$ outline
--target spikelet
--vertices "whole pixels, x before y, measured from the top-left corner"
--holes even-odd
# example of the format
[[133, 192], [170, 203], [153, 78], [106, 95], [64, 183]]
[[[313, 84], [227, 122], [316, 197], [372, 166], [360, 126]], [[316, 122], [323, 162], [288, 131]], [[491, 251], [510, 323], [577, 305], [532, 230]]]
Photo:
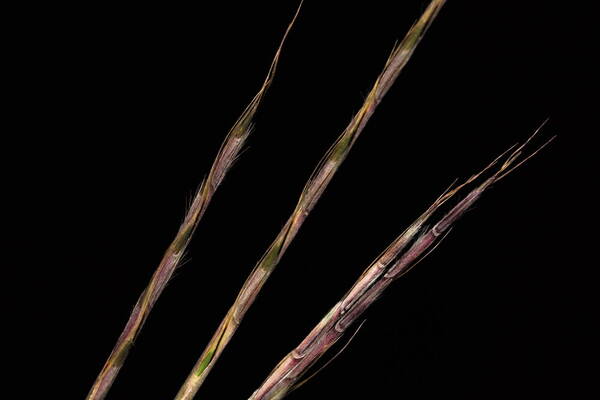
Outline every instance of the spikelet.
[[519, 166], [544, 147], [549, 141], [527, 157], [514, 165], [521, 155], [524, 147], [538, 132], [539, 128], [530, 138], [512, 152], [498, 170], [476, 187], [434, 224], [430, 229], [425, 229], [425, 224], [442, 205], [464, 187], [478, 179], [483, 173], [493, 167], [504, 156], [516, 146], [510, 148], [481, 171], [462, 184], [444, 193], [408, 228], [363, 272], [354, 285], [314, 328], [303, 341], [282, 360], [277, 365], [262, 384], [252, 395], [249, 400], [270, 400], [281, 399], [307, 380], [301, 380], [314, 364], [343, 336], [346, 331], [383, 292], [395, 280], [404, 274], [430, 253], [450, 231], [453, 225], [481, 196], [484, 191]]
[[192, 202], [181, 226], [171, 244], [166, 251], [161, 262], [154, 273], [147, 287], [139, 298], [123, 331], [117, 341], [110, 355], [87, 396], [87, 400], [99, 400], [105, 397], [121, 368], [127, 356], [129, 350], [152, 308], [175, 270], [179, 264], [197, 225], [211, 201], [214, 194], [241, 151], [252, 129], [252, 120], [266, 92], [273, 80], [284, 42], [294, 23], [298, 14], [299, 8], [292, 21], [288, 26], [276, 52], [266, 77], [260, 89], [232, 127], [226, 137], [216, 157], [206, 178], [202, 183]]

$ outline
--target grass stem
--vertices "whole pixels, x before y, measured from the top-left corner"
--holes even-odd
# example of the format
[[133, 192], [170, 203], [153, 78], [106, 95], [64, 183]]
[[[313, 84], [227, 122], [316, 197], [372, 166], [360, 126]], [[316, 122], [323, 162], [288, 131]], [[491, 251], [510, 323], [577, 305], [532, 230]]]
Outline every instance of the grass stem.
[[403, 40], [394, 48], [383, 70], [377, 79], [363, 104], [351, 121], [322, 159], [304, 187], [296, 207], [280, 232], [254, 268], [242, 287], [234, 303], [225, 316], [176, 396], [176, 400], [192, 400], [236, 331], [246, 313], [272, 272], [276, 267], [290, 244], [319, 199], [385, 95], [409, 60], [421, 39], [445, 2], [445, 0], [432, 0], [422, 15], [410, 29]]

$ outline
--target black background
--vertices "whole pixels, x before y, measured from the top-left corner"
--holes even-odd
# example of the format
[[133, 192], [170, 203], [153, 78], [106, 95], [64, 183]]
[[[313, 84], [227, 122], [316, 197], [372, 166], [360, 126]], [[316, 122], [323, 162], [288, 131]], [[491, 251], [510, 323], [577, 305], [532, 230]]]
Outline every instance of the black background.
[[[300, 341], [388, 243], [419, 215], [454, 179], [468, 177], [513, 143], [524, 140], [546, 117], [551, 117], [542, 137], [559, 136], [554, 143], [486, 195], [433, 254], [394, 285], [366, 315], [366, 323], [343, 355], [289, 399], [437, 398], [442, 395], [460, 398], [540, 397], [561, 392], [573, 395], [585, 384], [586, 336], [590, 334], [580, 316], [589, 298], [584, 269], [594, 268], [575, 259], [580, 248], [569, 243], [582, 234], [576, 226], [588, 200], [575, 210], [570, 204], [581, 176], [566, 170], [578, 161], [571, 144], [579, 120], [566, 114], [575, 100], [579, 36], [566, 6], [544, 1], [449, 1], [376, 113], [247, 316], [197, 397], [209, 399], [246, 399], [281, 358]], [[50, 6], [28, 10], [31, 19], [15, 34], [27, 39], [13, 60], [19, 72], [13, 106], [24, 111], [15, 130], [36, 166], [24, 186], [33, 192], [24, 201], [31, 222], [28, 250], [44, 260], [29, 265], [34, 285], [50, 290], [36, 305], [38, 331], [54, 334], [41, 342], [63, 366], [50, 391], [60, 398], [83, 398], [102, 366], [137, 299], [181, 222], [187, 205], [211, 163], [227, 130], [260, 86], [282, 34], [295, 9], [296, 1], [193, 4]], [[245, 151], [220, 187], [190, 246], [185, 265], [178, 270], [152, 312], [108, 398], [113, 399], [172, 399], [234, 298], [244, 279], [286, 220], [314, 166], [360, 106], [392, 48], [426, 7], [426, 1], [307, 2], [284, 48], [277, 76], [256, 118], [256, 126]]]

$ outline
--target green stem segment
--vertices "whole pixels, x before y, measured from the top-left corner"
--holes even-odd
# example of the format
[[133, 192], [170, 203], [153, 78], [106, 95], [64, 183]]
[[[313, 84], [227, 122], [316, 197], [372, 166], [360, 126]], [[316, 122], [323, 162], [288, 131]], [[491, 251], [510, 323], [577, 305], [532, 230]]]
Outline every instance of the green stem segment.
[[384, 68], [372, 88], [364, 103], [349, 124], [323, 158], [309, 179], [302, 192], [296, 207], [284, 226], [246, 280], [236, 299], [178, 393], [175, 400], [189, 400], [193, 398], [236, 331], [247, 310], [252, 304], [266, 281], [279, 262], [300, 228], [349, 152], [386, 93], [410, 58], [421, 39], [446, 0], [433, 0], [420, 18], [411, 28], [401, 43], [395, 47]]

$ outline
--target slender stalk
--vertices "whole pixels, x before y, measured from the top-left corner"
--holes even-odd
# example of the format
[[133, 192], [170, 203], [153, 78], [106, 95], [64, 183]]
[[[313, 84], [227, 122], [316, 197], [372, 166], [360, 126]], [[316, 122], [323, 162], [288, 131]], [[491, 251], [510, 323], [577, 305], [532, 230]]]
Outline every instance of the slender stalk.
[[400, 44], [396, 46], [362, 106], [348, 125], [322, 159], [305, 186], [294, 210], [284, 226], [248, 277], [231, 307], [176, 396], [176, 400], [188, 400], [193, 398], [236, 331], [241, 321], [270, 275], [278, 264], [288, 247], [345, 158], [379, 104], [413, 53], [421, 39], [445, 2], [445, 0], [433, 0], [418, 21], [414, 24]]
[[266, 77], [260, 89], [229, 131], [212, 165], [208, 175], [202, 183], [194, 198], [181, 226], [154, 273], [148, 285], [139, 298], [124, 329], [118, 339], [111, 353], [87, 396], [87, 400], [99, 400], [105, 397], [119, 372], [137, 335], [154, 305], [180, 261], [199, 221], [202, 217], [223, 179], [235, 161], [252, 129], [252, 120], [262, 99], [273, 80], [284, 42], [299, 12], [299, 7], [292, 21], [288, 26], [275, 54]]
[[498, 161], [506, 152], [495, 160], [482, 171], [451, 191], [444, 194], [382, 253], [365, 271], [353, 286], [316, 326], [303, 341], [278, 364], [262, 384], [252, 395], [249, 400], [273, 400], [282, 398], [307, 380], [298, 382], [322, 355], [343, 336], [348, 327], [360, 317], [363, 313], [382, 293], [393, 281], [405, 273], [427, 255], [445, 236], [454, 224], [480, 197], [485, 190], [512, 170], [511, 165], [517, 160], [528, 141], [514, 151], [494, 174], [474, 189], [428, 230], [423, 231], [424, 224], [438, 208], [465, 185], [472, 182]]

